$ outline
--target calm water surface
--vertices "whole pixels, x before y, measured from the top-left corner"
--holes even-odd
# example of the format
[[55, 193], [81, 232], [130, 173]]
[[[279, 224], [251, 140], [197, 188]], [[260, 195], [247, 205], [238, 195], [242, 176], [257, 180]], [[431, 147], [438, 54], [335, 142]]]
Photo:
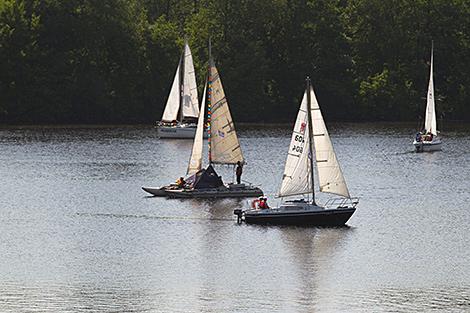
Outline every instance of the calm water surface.
[[[469, 240], [470, 204], [470, 130], [460, 127], [443, 131], [443, 151], [430, 154], [414, 154], [410, 143], [414, 135], [414, 126], [365, 124], [361, 125], [332, 125], [330, 132], [352, 195], [360, 197], [361, 201], [347, 228], [331, 229], [237, 225], [232, 209], [249, 206], [246, 200], [184, 201], [149, 197], [139, 188], [143, 185], [158, 185], [173, 181], [185, 172], [192, 141], [158, 140], [152, 127], [66, 128], [0, 128], [0, 312], [470, 312], [470, 245]], [[268, 195], [275, 194], [280, 182], [290, 135], [290, 127], [239, 128], [240, 141], [248, 163], [243, 178], [261, 186]], [[231, 168], [218, 168], [229, 181], [233, 176]]]

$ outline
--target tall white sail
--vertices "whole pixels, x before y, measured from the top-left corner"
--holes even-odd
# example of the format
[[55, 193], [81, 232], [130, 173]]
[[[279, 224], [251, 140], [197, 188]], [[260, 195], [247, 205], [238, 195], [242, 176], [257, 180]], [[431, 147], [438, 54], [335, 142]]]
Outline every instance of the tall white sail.
[[195, 136], [191, 155], [187, 171], [187, 175], [191, 175], [201, 170], [202, 164], [203, 140], [204, 127], [205, 107], [206, 97], [207, 85], [206, 83], [204, 90], [200, 113], [199, 115], [196, 133]]
[[211, 103], [211, 118], [210, 126], [211, 130], [210, 147], [210, 159], [212, 163], [225, 164], [235, 164], [239, 161], [243, 163], [244, 159], [238, 138], [235, 129], [223, 88], [220, 77], [213, 61], [210, 61], [211, 90], [209, 90], [211, 97], [210, 103]]
[[169, 122], [176, 120], [178, 114], [180, 103], [180, 70], [181, 62], [179, 62], [174, 79], [170, 92], [165, 108], [162, 119], [162, 121]]
[[183, 78], [184, 80], [183, 85], [182, 110], [183, 117], [190, 117], [197, 118], [199, 115], [199, 109], [197, 87], [194, 66], [191, 51], [188, 44], [186, 42], [184, 50], [184, 69]]
[[338, 162], [323, 118], [313, 88], [311, 88], [311, 109], [313, 134], [313, 138], [319, 182], [320, 191], [339, 195], [350, 198], [350, 195], [345, 180]]
[[427, 132], [431, 132], [433, 135], [437, 135], [436, 115], [435, 110], [434, 88], [433, 81], [433, 50], [431, 50], [431, 58], [430, 75], [428, 88], [427, 99], [426, 113], [425, 122], [425, 128]]
[[305, 91], [300, 107], [294, 127], [283, 176], [281, 186], [278, 194], [280, 197], [289, 196], [308, 193], [312, 193], [312, 187], [310, 183], [309, 148], [307, 103], [307, 94]]

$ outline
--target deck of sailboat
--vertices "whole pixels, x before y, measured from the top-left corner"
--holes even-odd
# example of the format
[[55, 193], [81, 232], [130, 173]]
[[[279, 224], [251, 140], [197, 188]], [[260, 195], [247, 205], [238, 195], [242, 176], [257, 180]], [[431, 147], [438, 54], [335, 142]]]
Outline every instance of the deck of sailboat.
[[170, 198], [244, 198], [257, 197], [263, 195], [263, 191], [259, 188], [254, 186], [246, 186], [238, 188], [230, 188], [226, 186], [219, 186], [221, 187], [214, 188], [196, 189], [170, 190], [166, 191], [166, 195]]
[[442, 143], [440, 139], [436, 137], [431, 141], [425, 141], [417, 142], [416, 139], [413, 143], [414, 147], [415, 145], [416, 152], [428, 152], [437, 151], [441, 150]]

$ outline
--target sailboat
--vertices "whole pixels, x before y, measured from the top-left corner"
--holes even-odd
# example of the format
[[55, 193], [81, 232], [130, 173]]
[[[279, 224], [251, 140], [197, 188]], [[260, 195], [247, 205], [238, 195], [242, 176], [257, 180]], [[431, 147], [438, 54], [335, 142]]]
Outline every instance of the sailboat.
[[[316, 98], [308, 76], [307, 84], [294, 127], [283, 176], [278, 196], [285, 197], [304, 195], [312, 195], [311, 200], [299, 199], [285, 201], [279, 207], [244, 210], [238, 209], [234, 211], [240, 224], [243, 220], [247, 223], [264, 224], [307, 225], [316, 226], [343, 226], [355, 212], [358, 199], [351, 197], [337, 159]], [[320, 191], [341, 196], [341, 198], [331, 199], [322, 207], [315, 202], [314, 177], [314, 168], [316, 164]]]
[[431, 56], [430, 75], [428, 87], [427, 98], [427, 103], [425, 115], [425, 122], [424, 129], [416, 134], [413, 144], [415, 146], [416, 152], [423, 152], [436, 151], [441, 150], [441, 140], [438, 136], [439, 132], [437, 128], [435, 106], [434, 88], [433, 79], [433, 46], [431, 52]]
[[263, 191], [258, 187], [242, 183], [238, 184], [231, 183], [227, 184], [223, 183], [222, 179], [216, 172], [213, 165], [218, 164], [230, 165], [245, 164], [244, 158], [231, 115], [219, 73], [212, 58], [209, 56], [209, 70], [207, 83], [205, 89], [201, 110], [204, 111], [207, 93], [208, 152], [209, 164], [206, 169], [202, 169], [203, 142], [202, 138], [204, 122], [200, 115], [198, 123], [191, 156], [188, 167], [187, 174], [191, 175], [188, 179], [190, 187], [170, 190], [166, 190], [166, 196], [174, 198], [215, 198], [238, 197], [254, 197], [263, 195]]
[[183, 53], [180, 59], [166, 105], [163, 114], [161, 121], [157, 122], [157, 135], [161, 138], [185, 138], [190, 139], [194, 138], [196, 130], [196, 125], [195, 121], [199, 115], [199, 108], [197, 88], [194, 66], [191, 51], [187, 42], [185, 42]]
[[[194, 137], [194, 141], [190, 159], [188, 163], [186, 174], [189, 178], [187, 179], [187, 183], [194, 182], [195, 174], [201, 170], [202, 164], [202, 154], [204, 134], [205, 102], [205, 97], [207, 89], [207, 85], [206, 83], [204, 90], [200, 113], [198, 119], [197, 126]], [[163, 197], [167, 196], [167, 191], [172, 190], [182, 190], [183, 187], [175, 183], [164, 186], [158, 187], [142, 187], [143, 190], [155, 196]]]

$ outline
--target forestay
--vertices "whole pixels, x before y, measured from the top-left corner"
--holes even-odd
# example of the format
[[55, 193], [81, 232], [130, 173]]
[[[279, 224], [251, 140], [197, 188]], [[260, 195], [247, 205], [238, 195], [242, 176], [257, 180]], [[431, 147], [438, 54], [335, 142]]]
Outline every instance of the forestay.
[[319, 183], [320, 191], [331, 193], [350, 198], [350, 195], [345, 180], [338, 162], [320, 109], [313, 88], [311, 88], [311, 109], [313, 132], [313, 137]]
[[176, 120], [178, 114], [180, 103], [180, 74], [181, 60], [179, 61], [176, 72], [172, 86], [170, 92], [165, 108], [162, 119], [162, 121], [169, 122]]
[[211, 59], [210, 68], [210, 77], [212, 85], [211, 96], [211, 120], [210, 124], [211, 130], [210, 146], [211, 144], [210, 155], [210, 159], [212, 163], [225, 164], [235, 164], [239, 161], [243, 163], [244, 159], [238, 138], [235, 129], [223, 88], [220, 77], [213, 61]]
[[307, 96], [305, 92], [304, 94], [294, 127], [283, 176], [279, 193], [279, 197], [289, 196], [308, 193], [312, 193], [312, 186], [310, 186], [310, 180], [309, 151], [308, 147], [309, 143], [308, 132]]
[[185, 44], [184, 53], [184, 59], [183, 92], [182, 105], [183, 113], [182, 111], [183, 117], [190, 117], [197, 118], [199, 115], [199, 109], [197, 87], [194, 66], [191, 51], [188, 44]]
[[436, 115], [435, 110], [434, 88], [433, 81], [433, 50], [431, 50], [431, 58], [430, 75], [428, 88], [427, 99], [426, 113], [425, 122], [425, 128], [427, 132], [431, 132], [433, 135], [437, 135]]
[[206, 97], [207, 85], [206, 83], [204, 90], [200, 113], [199, 115], [196, 133], [195, 136], [191, 155], [187, 171], [187, 175], [192, 175], [201, 170], [202, 164], [203, 140], [204, 127], [205, 107]]

